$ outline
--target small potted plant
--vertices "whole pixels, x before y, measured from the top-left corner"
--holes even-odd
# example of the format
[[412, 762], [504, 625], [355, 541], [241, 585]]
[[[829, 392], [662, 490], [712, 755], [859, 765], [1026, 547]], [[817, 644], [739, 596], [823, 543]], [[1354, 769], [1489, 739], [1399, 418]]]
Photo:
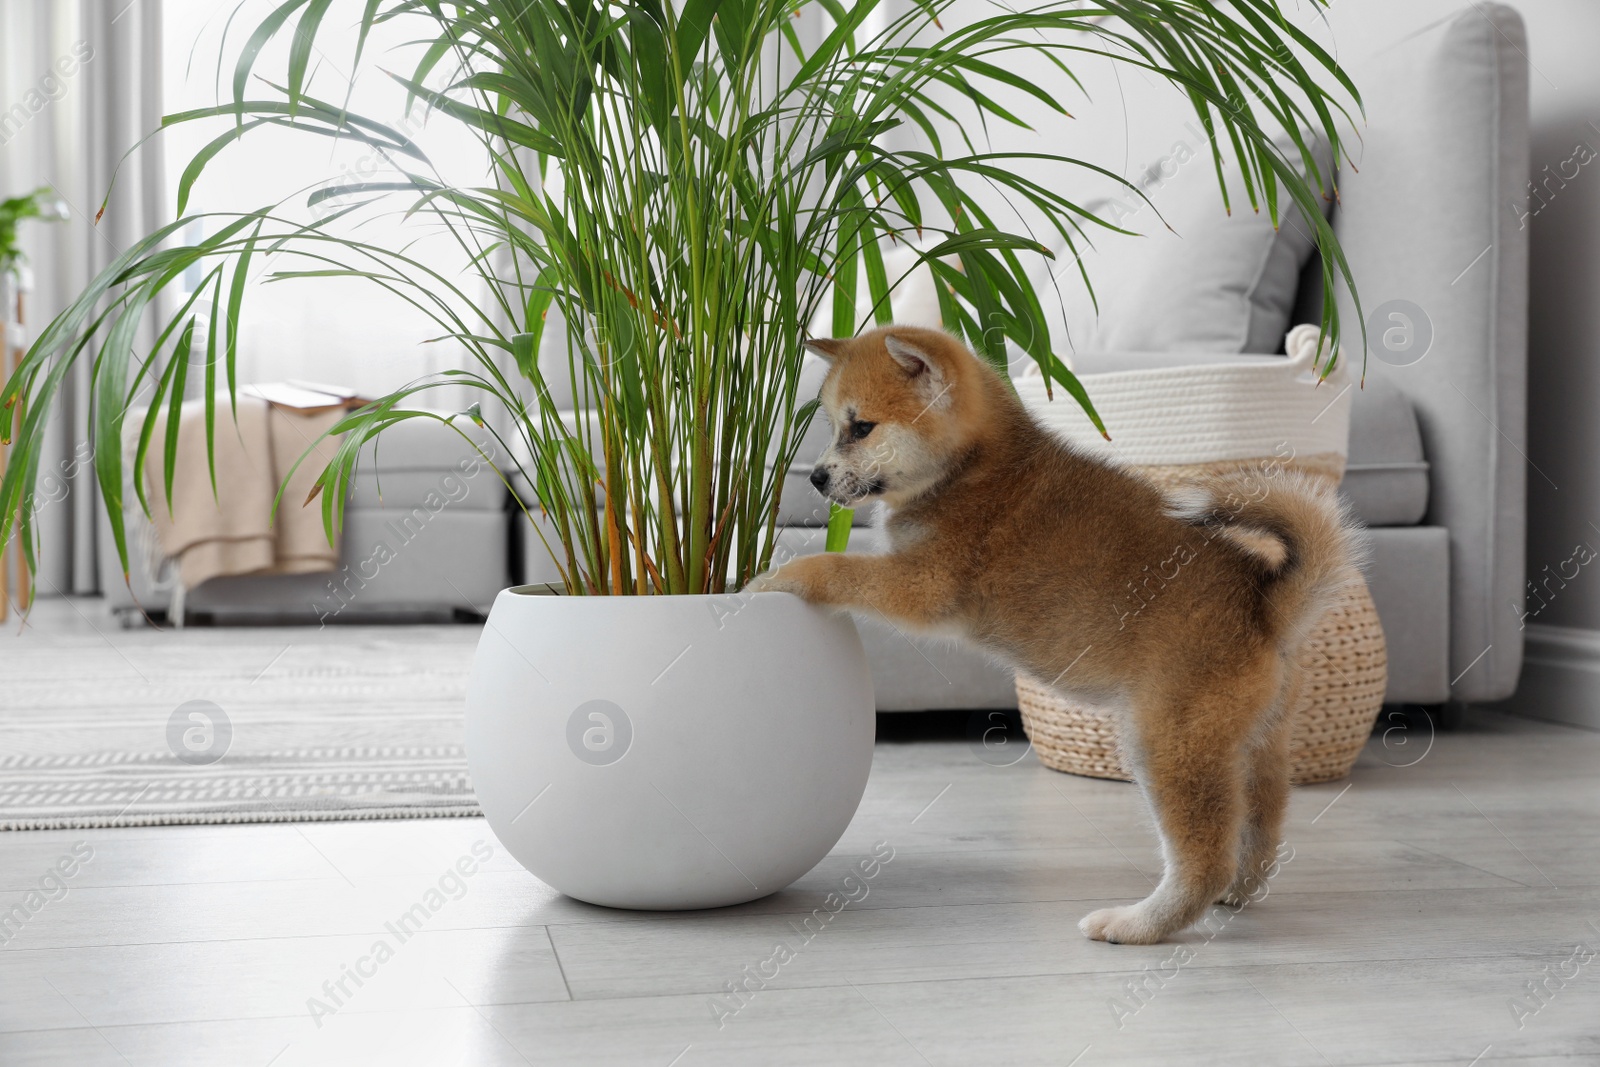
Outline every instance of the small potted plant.
[[50, 187], [42, 187], [27, 194], [0, 200], [0, 362], [7, 374], [13, 369], [11, 361], [12, 343], [11, 328], [22, 324], [20, 293], [27, 289], [25, 257], [18, 240], [18, 224], [24, 219], [38, 219], [46, 221], [65, 221], [69, 216], [67, 204]]
[[23, 219], [36, 218], [49, 221], [63, 221], [69, 217], [67, 204], [47, 185], [26, 194], [0, 200], [0, 275], [14, 275], [23, 261], [23, 254], [18, 242], [18, 223]]
[[[18, 223], [27, 218], [62, 222], [69, 217], [68, 204], [49, 187], [41, 187], [27, 194], [0, 200], [0, 374], [11, 374], [24, 339], [25, 312], [23, 294], [31, 287], [24, 255], [18, 240]], [[0, 621], [9, 616], [12, 595], [24, 610], [31, 604], [31, 559], [17, 560], [15, 572], [17, 587], [16, 593], [8, 596], [7, 589], [13, 577], [13, 561], [8, 537], [0, 535]], [[18, 419], [20, 413], [8, 409], [5, 423], [7, 428]], [[9, 465], [8, 450], [0, 439], [0, 461]]]
[[[853, 815], [870, 765], [874, 715], [866, 666], [851, 624], [782, 594], [737, 592], [772, 563], [783, 480], [816, 402], [798, 394], [804, 325], [821, 309], [841, 335], [890, 315], [884, 248], [913, 239], [937, 281], [944, 324], [999, 366], [1018, 348], [1088, 408], [1088, 398], [1054, 352], [1026, 261], [1048, 253], [1037, 235], [1008, 229], [985, 208], [996, 192], [1025, 208], [1074, 254], [1090, 232], [1116, 229], [1064, 196], [1012, 170], [1010, 156], [978, 146], [963, 130], [1016, 119], [1002, 99], [1028, 99], [1069, 123], [1060, 101], [1014, 71], [1018, 54], [1043, 55], [1065, 70], [1078, 55], [1104, 56], [1165, 78], [1188, 95], [1212, 139], [1216, 165], [1238, 166], [1258, 208], [1292, 203], [1315, 229], [1330, 277], [1343, 265], [1301, 166], [1274, 149], [1265, 125], [1316, 130], [1339, 151], [1337, 93], [1354, 93], [1332, 60], [1292, 26], [1275, 0], [1076, 3], [998, 9], [958, 24], [949, 0], [900, 6], [759, 0], [368, 2], [360, 35], [389, 20], [413, 21], [422, 59], [397, 77], [437, 121], [460, 124], [482, 141], [493, 171], [479, 187], [446, 183], [402, 130], [354, 113], [306, 80], [327, 3], [288, 0], [256, 28], [234, 69], [232, 99], [166, 122], [228, 121], [179, 182], [179, 206], [212, 155], [264, 125], [363, 142], [393, 163], [393, 179], [329, 183], [308, 197], [338, 210], [303, 224], [272, 208], [208, 219], [205, 239], [185, 245], [186, 217], [132, 246], [43, 334], [5, 390], [8, 403], [27, 397], [31, 412], [0, 490], [6, 525], [32, 478], [39, 426], [66, 367], [93, 352], [95, 436], [113, 442], [142, 385], [150, 414], [135, 462], [142, 470], [154, 413], [183, 399], [185, 361], [132, 352], [133, 327], [164, 285], [195, 264], [205, 279], [162, 334], [206, 339], [204, 389], [232, 388], [238, 312], [251, 266], [270, 250], [314, 259], [309, 275], [361, 277], [408, 298], [473, 355], [473, 363], [389, 394], [339, 423], [340, 448], [318, 482], [331, 537], [364, 442], [405, 419], [472, 420], [497, 434], [537, 496], [527, 515], [560, 571], [554, 590], [506, 590], [486, 623], [469, 700], [468, 749], [475, 787], [492, 827], [515, 856], [557, 888], [597, 903], [641, 907], [716, 906], [778, 890], [825, 855]], [[477, 289], [341, 223], [394, 204], [449, 230], [472, 252]], [[575, 410], [560, 411], [540, 357], [547, 321], [561, 322]], [[266, 93], [246, 92], [263, 43], [293, 29], [287, 76]], [[97, 447], [96, 469], [122, 556], [122, 454]], [[482, 401], [454, 415], [420, 406], [430, 389], [445, 385], [474, 389]], [[1068, 154], [1040, 152], [1031, 161], [1087, 168]]]

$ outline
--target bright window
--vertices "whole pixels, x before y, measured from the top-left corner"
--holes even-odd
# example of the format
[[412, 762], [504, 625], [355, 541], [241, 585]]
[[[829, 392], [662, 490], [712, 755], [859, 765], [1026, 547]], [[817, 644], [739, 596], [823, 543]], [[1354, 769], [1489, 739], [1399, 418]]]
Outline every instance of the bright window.
[[[240, 331], [239, 382], [297, 378], [347, 385], [373, 395], [443, 368], [466, 365], [465, 350], [454, 342], [424, 343], [442, 332], [426, 315], [362, 279], [316, 278], [252, 285]], [[362, 59], [362, 73], [351, 91], [348, 87], [362, 4], [335, 4], [317, 37], [307, 93], [332, 102], [343, 102], [348, 89], [351, 111], [404, 130], [423, 148], [446, 182], [485, 185], [487, 154], [471, 134], [416, 104], [406, 112], [406, 91], [383, 72], [410, 74], [421, 51], [410, 41], [435, 34], [433, 22], [422, 15], [375, 28]], [[266, 207], [301, 189], [280, 211], [289, 218], [311, 219], [304, 189], [330, 177], [359, 181], [393, 180], [399, 176], [378, 152], [363, 144], [263, 126], [225, 149], [208, 164], [192, 193], [187, 211], [243, 211]], [[165, 0], [165, 112], [205, 108], [232, 99], [233, 60], [257, 24], [279, 1], [249, 0], [228, 24], [236, 5], [208, 0]], [[341, 232], [408, 253], [478, 296], [462, 243], [422, 216], [402, 222], [394, 211], [356, 226], [340, 222]], [[198, 149], [230, 127], [231, 118], [180, 125], [163, 134], [169, 187], [175, 195], [186, 165]], [[262, 55], [246, 96], [256, 99], [282, 97], [264, 82], [284, 83], [292, 22]], [[315, 269], [318, 264], [279, 255], [251, 272], [263, 278], [272, 271]], [[219, 73], [217, 57], [226, 29], [225, 57]], [[443, 63], [431, 81], [440, 85], [449, 65]], [[214, 230], [227, 220], [207, 221]]]

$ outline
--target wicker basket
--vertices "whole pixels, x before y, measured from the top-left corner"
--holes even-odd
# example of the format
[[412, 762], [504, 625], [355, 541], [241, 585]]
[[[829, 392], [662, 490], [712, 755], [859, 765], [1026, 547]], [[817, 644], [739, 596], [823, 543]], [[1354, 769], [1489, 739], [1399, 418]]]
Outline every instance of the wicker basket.
[[[1303, 674], [1299, 703], [1292, 713], [1291, 755], [1293, 781], [1300, 784], [1333, 781], [1347, 775], [1358, 757], [1380, 712], [1387, 681], [1386, 645], [1379, 618], [1364, 580], [1353, 581], [1313, 628], [1298, 658]], [[1031, 678], [1018, 673], [1015, 683], [1023, 725], [1042, 764], [1053, 769], [1092, 777], [1129, 780], [1118, 756], [1115, 722], [1111, 711], [1069, 699]], [[1234, 461], [1144, 469], [1145, 475], [1167, 486], [1199, 474], [1212, 474], [1254, 465]], [[1316, 456], [1303, 458], [1288, 466], [1338, 482], [1343, 457]]]

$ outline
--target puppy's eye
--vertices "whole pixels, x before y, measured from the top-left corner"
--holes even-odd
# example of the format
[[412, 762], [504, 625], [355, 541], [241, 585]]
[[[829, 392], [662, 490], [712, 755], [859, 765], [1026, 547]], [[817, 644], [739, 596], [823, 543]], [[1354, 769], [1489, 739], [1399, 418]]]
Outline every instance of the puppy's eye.
[[850, 426], [851, 440], [861, 440], [867, 437], [876, 425], [876, 423], [860, 420], [854, 420]]

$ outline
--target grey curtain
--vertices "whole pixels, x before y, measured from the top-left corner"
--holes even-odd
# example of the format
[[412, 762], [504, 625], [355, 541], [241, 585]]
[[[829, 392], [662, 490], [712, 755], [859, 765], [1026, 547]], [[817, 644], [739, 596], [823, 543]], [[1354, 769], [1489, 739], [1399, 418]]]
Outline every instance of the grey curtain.
[[[93, 221], [119, 163], [140, 138], [159, 127], [162, 110], [162, 21], [161, 0], [0, 0], [0, 194], [10, 195], [43, 186], [52, 186], [72, 211], [69, 223], [28, 223], [22, 241], [30, 261], [33, 289], [27, 296], [28, 329], [33, 335], [125, 248], [172, 215], [165, 189], [159, 138], [151, 141], [122, 167], [100, 223]], [[37, 587], [39, 596], [98, 592], [97, 535], [101, 506], [88, 457], [88, 363], [83, 361], [66, 389], [41, 466], [41, 481], [50, 477], [57, 488], [40, 500], [37, 518], [42, 540]], [[148, 331], [141, 344], [153, 343]]]

